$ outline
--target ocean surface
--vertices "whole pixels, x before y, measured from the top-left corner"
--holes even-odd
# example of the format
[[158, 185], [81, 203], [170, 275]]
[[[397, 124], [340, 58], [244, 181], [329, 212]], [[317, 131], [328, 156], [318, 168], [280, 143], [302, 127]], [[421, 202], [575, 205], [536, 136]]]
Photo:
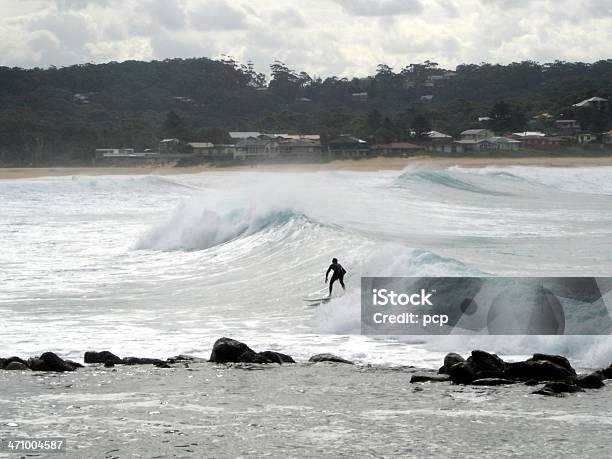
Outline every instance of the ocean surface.
[[[207, 357], [215, 340], [223, 335], [244, 341], [257, 350], [276, 349], [303, 361], [316, 352], [331, 352], [362, 363], [438, 367], [445, 352], [482, 348], [512, 358], [540, 351], [566, 354], [579, 368], [606, 365], [612, 361], [612, 338], [604, 336], [532, 337], [420, 337], [380, 338], [360, 336], [360, 276], [591, 276], [612, 276], [612, 168], [561, 168], [515, 167], [468, 169], [454, 167], [441, 170], [410, 169], [390, 172], [318, 172], [300, 173], [222, 172], [168, 176], [74, 176], [0, 181], [0, 348], [3, 355], [29, 356], [49, 350], [78, 361], [86, 350], [110, 350], [120, 355], [163, 357], [184, 353]], [[318, 307], [307, 307], [302, 298], [325, 291], [324, 274], [333, 256], [348, 270], [346, 294]]]

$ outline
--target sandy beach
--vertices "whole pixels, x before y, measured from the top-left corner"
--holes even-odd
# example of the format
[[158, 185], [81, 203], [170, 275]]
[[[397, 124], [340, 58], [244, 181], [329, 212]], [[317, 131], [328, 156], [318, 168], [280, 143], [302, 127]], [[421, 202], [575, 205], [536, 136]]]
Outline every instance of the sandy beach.
[[[161, 369], [149, 366], [90, 367], [64, 374], [6, 371], [0, 372], [0, 382], [6, 389], [0, 399], [0, 432], [5, 438], [28, 437], [61, 437], [67, 440], [66, 457], [437, 457], [447, 455], [474, 457], [531, 456], [535, 450], [542, 457], [605, 457], [609, 442], [611, 386], [588, 392], [559, 397], [546, 397], [532, 394], [534, 388], [522, 384], [500, 387], [457, 386], [448, 382], [410, 384], [413, 368], [386, 368], [323, 363], [282, 366], [241, 365], [229, 366], [203, 363], [184, 368]], [[17, 456], [0, 452], [0, 457]]]
[[253, 171], [266, 172], [306, 172], [329, 171], [358, 171], [401, 170], [407, 167], [430, 169], [437, 169], [455, 166], [466, 167], [534, 166], [543, 167], [587, 167], [612, 166], [612, 157], [559, 157], [483, 158], [469, 157], [450, 158], [423, 156], [413, 157], [381, 157], [358, 160], [337, 160], [325, 163], [283, 164], [267, 164], [221, 167], [207, 165], [184, 167], [163, 166], [99, 167], [52, 167], [30, 168], [0, 168], [0, 179], [18, 179], [43, 177], [79, 175], [99, 176], [104, 175], [162, 175], [195, 174], [205, 172]]

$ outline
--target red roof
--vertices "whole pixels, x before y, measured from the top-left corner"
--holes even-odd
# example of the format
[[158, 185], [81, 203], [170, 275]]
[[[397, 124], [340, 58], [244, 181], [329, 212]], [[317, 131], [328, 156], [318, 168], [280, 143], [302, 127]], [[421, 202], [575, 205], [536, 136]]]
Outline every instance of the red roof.
[[398, 149], [402, 150], [409, 149], [417, 149], [422, 148], [417, 145], [411, 143], [405, 142], [396, 142], [394, 143], [382, 144], [374, 145], [370, 148], [375, 149]]

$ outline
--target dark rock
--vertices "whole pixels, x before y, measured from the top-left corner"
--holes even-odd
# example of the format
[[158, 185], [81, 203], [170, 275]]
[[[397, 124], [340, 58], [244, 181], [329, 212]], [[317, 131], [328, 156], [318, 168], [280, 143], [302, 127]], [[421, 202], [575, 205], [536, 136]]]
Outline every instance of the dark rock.
[[491, 376], [496, 375], [503, 375], [506, 365], [504, 361], [495, 354], [491, 354], [480, 350], [473, 350], [467, 361], [476, 375], [487, 375]]
[[89, 351], [84, 353], [84, 362], [89, 364], [98, 363], [102, 363], [104, 364], [108, 362], [115, 364], [119, 364], [122, 363], [122, 359], [114, 354], [108, 351], [103, 351], [99, 352], [93, 351]]
[[281, 364], [286, 363], [296, 363], [294, 359], [290, 356], [285, 354], [273, 351], [265, 351], [258, 353], [262, 356], [273, 362]]
[[576, 381], [576, 385], [582, 388], [591, 389], [598, 389], [604, 386], [603, 378], [600, 374], [596, 373], [591, 373], [593, 374], [582, 375], [578, 377]]
[[230, 338], [222, 337], [217, 340], [214, 344], [209, 361], [217, 363], [223, 363], [238, 362], [238, 360], [245, 352], [250, 351], [254, 353], [255, 352], [245, 344]]
[[266, 364], [275, 363], [275, 362], [258, 353], [257, 353], [250, 349], [249, 349], [240, 355], [236, 361], [238, 363]]
[[34, 371], [51, 371], [50, 369], [41, 358], [31, 358], [27, 360], [27, 364], [30, 369]]
[[66, 359], [65, 362], [72, 366], [76, 369], [77, 368], [82, 368], [85, 367], [81, 364], [77, 362], [75, 362], [71, 360]]
[[571, 371], [564, 367], [548, 360], [533, 360], [531, 359], [523, 362], [507, 363], [506, 368], [505, 377], [509, 379], [515, 379], [525, 381], [532, 379], [539, 381], [571, 381], [575, 379], [576, 375], [573, 369]]
[[164, 361], [156, 363], [155, 362], [155, 367], [162, 368], [174, 368], [166, 362], [162, 362]]
[[604, 379], [612, 379], [612, 363], [610, 366], [601, 370], [601, 373]]
[[460, 355], [456, 353], [450, 353], [445, 356], [443, 365], [439, 370], [438, 372], [442, 374], [448, 374], [448, 370], [454, 365], [457, 363], [465, 362], [465, 359]]
[[545, 388], [541, 388], [531, 393], [534, 394], [547, 396], [551, 396], [562, 397], [563, 395], [564, 394], [557, 393]]
[[0, 369], [4, 369], [4, 368], [6, 364], [6, 359], [2, 358], [0, 358]]
[[545, 384], [540, 390], [533, 392], [534, 394], [547, 395], [551, 395], [565, 393], [573, 393], [583, 391], [583, 389], [575, 385], [566, 382], [558, 381], [553, 381]]
[[526, 381], [525, 382], [524, 384], [528, 386], [534, 386], [539, 384], [540, 383], [536, 380], [534, 379], [530, 379]]
[[39, 357], [45, 364], [49, 369], [50, 371], [61, 372], [71, 371], [75, 371], [75, 367], [74, 367], [64, 360], [52, 352], [45, 352]]
[[341, 363], [353, 365], [355, 363], [329, 353], [324, 353], [322, 354], [317, 354], [310, 357], [309, 362], [315, 362], [313, 363], [322, 362], [328, 362]]
[[191, 363], [203, 363], [207, 362], [207, 360], [202, 358], [186, 355], [180, 354], [182, 355], [172, 356], [174, 357], [170, 357], [165, 361], [171, 364], [178, 363], [190, 362]]
[[480, 386], [493, 386], [513, 384], [515, 382], [510, 380], [501, 378], [482, 378], [484, 379], [479, 379], [472, 381], [471, 385]]
[[104, 367], [107, 368], [111, 368], [115, 367], [115, 365], [112, 361], [108, 361], [104, 363]]
[[118, 363], [122, 363], [126, 365], [148, 365], [150, 364], [155, 365], [165, 363], [163, 360], [155, 358], [149, 358], [131, 357], [127, 357], [123, 359]]
[[450, 381], [451, 377], [445, 374], [441, 375], [442, 374], [434, 375], [435, 374], [419, 375], [418, 374], [411, 377], [410, 383], [433, 382], [443, 382]]
[[4, 360], [4, 366], [6, 366], [12, 362], [17, 362], [27, 365], [27, 362], [19, 357], [15, 356], [13, 356]]
[[567, 358], [563, 356], [559, 355], [555, 355], [535, 353], [532, 358], [527, 361], [535, 360], [536, 361], [548, 361], [560, 366], [566, 369], [571, 373], [573, 372], [575, 375], [575, 372]]
[[4, 368], [6, 370], [21, 370], [21, 371], [25, 370], [29, 370], [29, 367], [25, 364], [18, 361], [11, 361], [11, 362], [7, 364]]
[[468, 362], [458, 362], [448, 369], [448, 373], [450, 376], [453, 383], [458, 384], [468, 384], [477, 379], [478, 379], [472, 368]]

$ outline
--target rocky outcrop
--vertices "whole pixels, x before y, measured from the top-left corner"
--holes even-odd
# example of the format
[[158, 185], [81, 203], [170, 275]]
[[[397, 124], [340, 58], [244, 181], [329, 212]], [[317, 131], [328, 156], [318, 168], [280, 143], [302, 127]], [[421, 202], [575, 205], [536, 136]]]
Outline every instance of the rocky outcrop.
[[451, 367], [456, 364], [465, 362], [465, 359], [460, 355], [456, 353], [450, 353], [445, 356], [443, 366], [437, 371], [441, 374], [448, 374]]
[[265, 351], [258, 353], [262, 356], [273, 362], [281, 364], [288, 363], [296, 363], [294, 359], [290, 356], [285, 354], [273, 351]]
[[88, 364], [94, 364], [98, 363], [105, 364], [107, 363], [118, 364], [122, 363], [122, 359], [109, 351], [103, 351], [99, 352], [95, 351], [87, 351], [84, 355], [84, 362]]
[[606, 379], [612, 379], [612, 364], [606, 368], [602, 369], [600, 372], [603, 378]]
[[11, 361], [11, 362], [7, 364], [4, 368], [5, 370], [12, 371], [19, 371], [30, 370], [30, 368], [25, 364], [18, 361]]
[[480, 386], [495, 386], [513, 384], [516, 382], [507, 379], [501, 378], [482, 378], [484, 379], [479, 379], [472, 381], [471, 385]]
[[589, 389], [599, 389], [605, 385], [603, 378], [600, 374], [595, 372], [590, 374], [582, 375], [578, 376], [576, 380], [576, 385], [582, 388]]
[[127, 365], [156, 365], [161, 364], [166, 362], [162, 360], [155, 358], [128, 357], [121, 359], [120, 363]]
[[557, 396], [561, 395], [565, 393], [573, 393], [583, 391], [583, 389], [574, 384], [566, 382], [560, 381], [547, 382], [541, 389], [532, 392], [535, 394], [549, 396]]
[[317, 354], [310, 357], [309, 362], [317, 363], [320, 362], [328, 362], [348, 364], [353, 365], [354, 363], [345, 359], [329, 353], [324, 353], [320, 354]]
[[44, 352], [40, 357], [40, 359], [48, 369], [50, 371], [58, 372], [62, 372], [75, 371], [76, 367], [72, 365], [68, 362], [64, 360], [52, 352]]
[[467, 360], [456, 363], [446, 370], [454, 383], [461, 384], [469, 384], [478, 379], [495, 378], [504, 378], [506, 369], [506, 365], [504, 361], [496, 355], [479, 350], [473, 350], [471, 355]]
[[209, 361], [216, 363], [232, 363], [239, 362], [240, 357], [248, 351], [254, 353], [254, 351], [245, 344], [236, 340], [230, 338], [222, 337], [217, 340], [214, 344]]

